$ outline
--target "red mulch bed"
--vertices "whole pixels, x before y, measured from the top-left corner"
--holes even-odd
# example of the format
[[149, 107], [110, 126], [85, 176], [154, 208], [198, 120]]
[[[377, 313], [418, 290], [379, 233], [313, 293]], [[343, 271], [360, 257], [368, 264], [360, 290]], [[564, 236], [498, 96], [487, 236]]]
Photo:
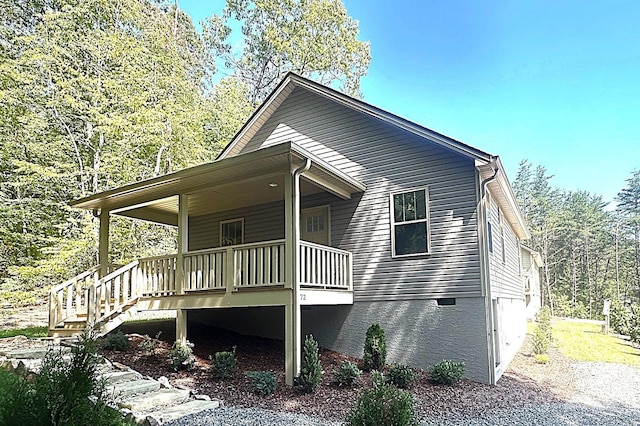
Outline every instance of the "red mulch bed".
[[[173, 337], [172, 331], [173, 323], [156, 322], [124, 325], [124, 332], [129, 333], [130, 347], [126, 352], [101, 351], [108, 359], [119, 362], [155, 379], [165, 375], [174, 386], [182, 386], [221, 400], [228, 406], [245, 407], [257, 407], [279, 411], [301, 413], [330, 420], [340, 420], [354, 404], [362, 389], [371, 385], [371, 374], [364, 372], [355, 388], [338, 387], [333, 381], [333, 372], [345, 359], [360, 364], [359, 360], [324, 349], [320, 350], [320, 358], [324, 371], [322, 382], [313, 394], [305, 394], [295, 388], [284, 386], [284, 342], [254, 337], [243, 336], [219, 329], [190, 325], [189, 337], [194, 346], [196, 365], [193, 371], [170, 372], [167, 361]], [[419, 417], [427, 415], [473, 414], [495, 409], [554, 401], [571, 393], [571, 386], [558, 385], [558, 377], [562, 377], [562, 369], [566, 367], [566, 361], [559, 353], [553, 353], [551, 363], [543, 366], [536, 365], [525, 348], [517, 356], [509, 370], [495, 387], [466, 380], [454, 386], [442, 386], [431, 383], [426, 372], [418, 369], [417, 379], [411, 391], [416, 398]], [[228, 351], [237, 346], [236, 354], [238, 368], [232, 378], [222, 380], [213, 378], [210, 372], [209, 356], [219, 351]], [[266, 397], [259, 397], [251, 392], [251, 380], [243, 374], [247, 371], [264, 371], [272, 371], [278, 376], [280, 384], [275, 393]], [[159, 337], [161, 341], [152, 354], [145, 353], [137, 347], [142, 340], [142, 332], [153, 336], [158, 329], [164, 329], [165, 333]]]

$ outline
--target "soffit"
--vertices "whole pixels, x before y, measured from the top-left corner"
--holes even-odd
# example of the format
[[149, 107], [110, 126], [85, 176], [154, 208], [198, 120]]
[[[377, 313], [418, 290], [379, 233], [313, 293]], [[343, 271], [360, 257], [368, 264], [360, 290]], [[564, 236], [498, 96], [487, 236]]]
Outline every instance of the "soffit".
[[101, 193], [72, 202], [71, 206], [93, 210], [108, 210], [115, 214], [170, 225], [177, 225], [178, 195], [185, 194], [189, 196], [189, 216], [197, 216], [267, 203], [284, 199], [284, 183], [286, 174], [305, 165], [307, 159], [311, 159], [311, 168], [302, 174], [300, 190], [302, 196], [327, 191], [346, 200], [352, 193], [364, 191], [365, 186], [339, 170], [291, 143], [286, 143], [218, 161]]

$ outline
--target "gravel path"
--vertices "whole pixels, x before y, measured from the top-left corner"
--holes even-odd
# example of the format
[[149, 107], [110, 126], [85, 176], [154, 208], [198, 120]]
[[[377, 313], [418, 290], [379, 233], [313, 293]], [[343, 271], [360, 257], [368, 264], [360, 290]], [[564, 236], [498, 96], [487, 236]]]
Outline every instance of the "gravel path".
[[[583, 426], [599, 426], [640, 425], [640, 368], [617, 364], [582, 362], [572, 364], [571, 370], [566, 373], [573, 376], [577, 392], [569, 401], [515, 407], [507, 409], [492, 410], [470, 416], [459, 416], [454, 413], [446, 417], [437, 417], [423, 418], [420, 425], [456, 425], [461, 426], [498, 425]], [[167, 426], [199, 425], [241, 425], [245, 426], [290, 425], [310, 426], [323, 425], [332, 426], [341, 424], [301, 415], [281, 413], [266, 410], [225, 407], [220, 409], [204, 412], [167, 424]]]

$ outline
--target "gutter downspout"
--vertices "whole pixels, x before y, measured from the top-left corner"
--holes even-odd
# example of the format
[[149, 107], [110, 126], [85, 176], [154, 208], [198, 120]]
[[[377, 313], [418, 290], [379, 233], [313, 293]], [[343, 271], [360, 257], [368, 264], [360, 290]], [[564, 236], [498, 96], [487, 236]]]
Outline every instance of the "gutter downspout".
[[304, 165], [296, 169], [292, 170], [290, 177], [292, 181], [290, 185], [292, 205], [288, 207], [290, 210], [291, 224], [289, 225], [285, 222], [285, 227], [289, 226], [291, 234], [291, 247], [289, 253], [291, 264], [287, 269], [287, 274], [291, 275], [291, 305], [285, 306], [285, 375], [287, 385], [293, 386], [294, 378], [300, 373], [301, 361], [301, 319], [299, 293], [300, 282], [299, 277], [299, 269], [298, 250], [300, 238], [299, 234], [300, 226], [300, 175], [310, 169], [311, 165], [311, 159], [306, 158]]
[[494, 172], [493, 175], [483, 180], [480, 184], [480, 192], [479, 207], [478, 211], [481, 215], [481, 225], [479, 230], [483, 238], [483, 243], [481, 247], [482, 267], [481, 273], [485, 299], [485, 318], [487, 326], [487, 333], [489, 348], [488, 347], [489, 375], [489, 380], [490, 384], [495, 385], [497, 381], [496, 378], [496, 370], [495, 361], [496, 357], [495, 350], [495, 340], [496, 336], [494, 320], [492, 298], [488, 246], [488, 224], [490, 212], [487, 212], [485, 200], [487, 191], [487, 185], [497, 177], [499, 171], [495, 156], [491, 156], [490, 160], [490, 164]]

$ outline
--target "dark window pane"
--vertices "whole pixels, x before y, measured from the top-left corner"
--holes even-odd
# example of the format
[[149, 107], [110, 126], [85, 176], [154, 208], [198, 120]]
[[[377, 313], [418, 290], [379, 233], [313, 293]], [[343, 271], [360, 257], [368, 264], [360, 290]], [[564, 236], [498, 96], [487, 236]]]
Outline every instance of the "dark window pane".
[[399, 195], [394, 195], [393, 199], [394, 201], [394, 216], [395, 222], [400, 222], [404, 221], [404, 217], [403, 213], [404, 207], [404, 195], [402, 194], [397, 194]]
[[426, 204], [425, 193], [424, 189], [416, 192], [416, 213], [417, 219], [426, 219]]
[[395, 225], [395, 249], [396, 255], [401, 255], [421, 253], [427, 253], [427, 230], [425, 221], [406, 225]]

